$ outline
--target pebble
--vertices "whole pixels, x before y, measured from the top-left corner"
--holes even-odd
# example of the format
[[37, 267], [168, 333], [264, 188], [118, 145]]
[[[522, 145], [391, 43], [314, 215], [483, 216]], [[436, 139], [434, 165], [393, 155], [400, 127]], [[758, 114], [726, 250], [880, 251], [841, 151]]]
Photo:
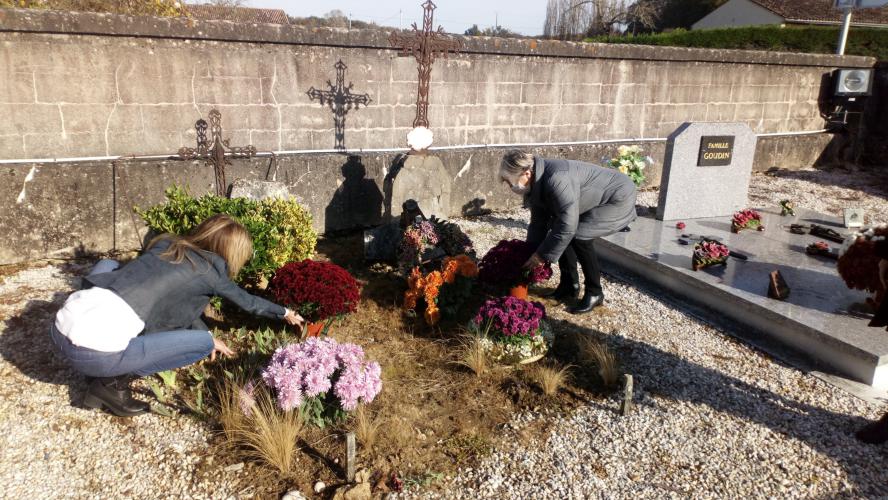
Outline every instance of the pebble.
[[[304, 500], [307, 498], [298, 490], [289, 490], [282, 498], [282, 500]], [[320, 493], [317, 490], [316, 493]]]
[[[551, 317], [597, 333], [619, 356], [624, 372], [633, 374], [635, 389], [634, 412], [621, 418], [619, 412], [623, 397], [619, 392], [562, 416], [547, 415], [543, 408], [513, 416], [497, 449], [475, 467], [463, 469], [432, 491], [412, 490], [399, 494], [397, 498], [526, 498], [543, 499], [628, 498], [635, 499], [694, 498], [875, 498], [888, 496], [887, 449], [856, 442], [852, 433], [867, 421], [878, 417], [887, 409], [867, 403], [816, 378], [779, 363], [682, 310], [668, 299], [605, 276], [606, 312], [577, 318], [554, 306], [547, 311]], [[864, 173], [851, 180], [834, 172], [804, 171], [752, 176], [751, 196], [758, 206], [791, 198], [801, 207], [831, 214], [849, 198], [875, 216], [888, 213], [888, 194], [873, 186], [885, 185]], [[501, 239], [523, 237], [529, 214], [525, 209], [460, 222], [481, 255]], [[520, 431], [545, 420], [550, 430], [540, 439], [522, 443]], [[638, 204], [656, 205], [657, 192], [642, 192]]]
[[315, 483], [314, 488], [313, 488], [315, 493], [319, 493], [323, 492], [326, 487], [325, 483], [321, 481], [319, 481]]
[[[619, 417], [620, 395], [595, 400], [566, 415], [543, 408], [517, 414], [505, 428], [497, 448], [475, 467], [462, 469], [428, 491], [413, 490], [397, 495], [402, 498], [633, 498], [875, 498], [888, 496], [886, 447], [865, 446], [854, 440], [852, 432], [884, 411], [737, 342], [725, 333], [687, 314], [667, 299], [605, 277], [608, 314], [594, 314], [580, 320], [552, 306], [550, 316], [601, 332], [635, 382], [635, 409], [629, 416]], [[212, 429], [195, 418], [149, 414], [126, 420], [69, 405], [85, 391], [84, 380], [51, 354], [45, 327], [87, 267], [76, 263], [36, 265], [0, 279], [0, 450], [0, 481], [3, 498], [97, 497], [110, 498], [239, 498], [247, 485], [239, 474], [200, 473], [201, 459], [211, 454]], [[888, 213], [888, 197], [877, 174], [808, 171], [752, 176], [751, 205], [775, 204], [788, 197], [800, 207], [831, 213], [853, 203], [875, 216]], [[527, 212], [518, 210], [460, 222], [482, 254], [502, 238], [524, 238]], [[550, 430], [537, 441], [524, 442], [520, 431], [544, 422]], [[656, 204], [656, 192], [640, 195], [640, 203]], [[305, 498], [296, 490], [287, 493], [288, 500]]]

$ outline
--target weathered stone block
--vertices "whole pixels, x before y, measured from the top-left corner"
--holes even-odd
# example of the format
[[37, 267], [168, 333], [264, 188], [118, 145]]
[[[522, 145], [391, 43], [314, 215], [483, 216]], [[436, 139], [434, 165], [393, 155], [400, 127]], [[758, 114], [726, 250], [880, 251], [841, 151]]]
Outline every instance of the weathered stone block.
[[61, 135], [62, 127], [62, 116], [58, 105], [44, 104], [0, 104], [0, 114], [3, 118], [3, 131], [0, 135], [11, 133], [21, 134], [44, 133], [55, 133]]
[[[9, 70], [2, 79], [0, 77], [0, 103], [12, 103], [16, 104], [29, 103], [35, 103], [36, 100], [34, 88], [33, 73], [29, 72], [17, 72], [14, 70]], [[5, 52], [0, 49], [0, 67], [8, 68], [12, 68], [6, 60]]]

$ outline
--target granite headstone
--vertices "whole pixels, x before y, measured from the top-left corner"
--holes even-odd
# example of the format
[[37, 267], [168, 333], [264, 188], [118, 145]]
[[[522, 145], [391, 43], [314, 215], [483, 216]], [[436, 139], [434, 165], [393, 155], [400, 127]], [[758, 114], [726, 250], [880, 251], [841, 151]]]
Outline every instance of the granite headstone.
[[757, 139], [755, 134], [745, 123], [685, 123], [669, 136], [660, 190], [656, 217], [660, 220], [674, 220], [728, 216], [739, 210], [747, 207], [749, 186]]

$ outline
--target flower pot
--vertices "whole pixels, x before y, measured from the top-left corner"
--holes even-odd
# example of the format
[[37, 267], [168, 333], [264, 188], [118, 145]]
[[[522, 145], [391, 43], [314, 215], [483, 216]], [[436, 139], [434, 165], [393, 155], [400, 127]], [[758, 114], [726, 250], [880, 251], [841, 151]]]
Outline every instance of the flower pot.
[[324, 329], [325, 321], [320, 321], [316, 322], [311, 322], [306, 325], [305, 330], [305, 336], [308, 337], [320, 337], [320, 336]]
[[509, 295], [513, 297], [523, 300], [527, 300], [528, 296], [528, 285], [519, 285], [510, 289]]
[[695, 271], [709, 267], [718, 265], [727, 266], [727, 257], [716, 259], [709, 258], [705, 259], [699, 259], [692, 256], [692, 269]]
[[534, 363], [544, 358], [548, 352], [552, 341], [550, 337], [539, 337], [539, 340], [522, 348], [517, 348], [514, 344], [510, 345], [489, 339], [482, 341], [485, 351], [491, 360], [504, 365], [522, 365]]

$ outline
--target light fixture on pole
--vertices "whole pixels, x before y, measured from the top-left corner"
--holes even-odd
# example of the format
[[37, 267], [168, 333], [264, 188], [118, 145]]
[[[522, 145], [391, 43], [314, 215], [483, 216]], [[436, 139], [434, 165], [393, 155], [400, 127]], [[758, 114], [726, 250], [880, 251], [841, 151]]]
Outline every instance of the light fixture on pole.
[[882, 7], [888, 5], [888, 0], [835, 0], [835, 8], [843, 12], [842, 27], [840, 31], [839, 39], [837, 49], [837, 55], [844, 55], [851, 23], [852, 14], [854, 9]]

